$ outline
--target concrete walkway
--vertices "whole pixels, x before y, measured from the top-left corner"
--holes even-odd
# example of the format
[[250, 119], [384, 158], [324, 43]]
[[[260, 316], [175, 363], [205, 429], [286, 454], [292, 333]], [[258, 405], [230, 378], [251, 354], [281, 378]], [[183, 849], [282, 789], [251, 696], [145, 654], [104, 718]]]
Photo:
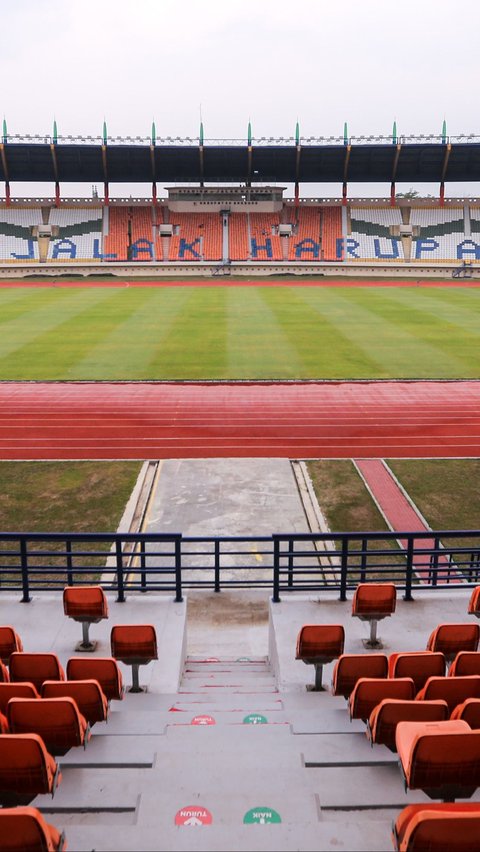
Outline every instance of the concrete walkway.
[[[150, 532], [181, 532], [185, 537], [206, 536], [269, 536], [274, 532], [291, 531], [299, 533], [308, 532], [309, 528], [290, 462], [286, 459], [219, 459], [166, 460], [162, 464], [145, 531]], [[268, 592], [260, 589], [243, 590], [223, 588], [220, 594], [207, 590], [187, 590], [188, 608], [188, 654], [210, 656], [266, 656], [268, 652]], [[241, 582], [247, 579], [271, 580], [271, 555], [261, 553], [265, 545], [254, 540], [250, 554], [222, 553], [221, 582]], [[197, 555], [189, 560], [191, 569], [184, 572], [185, 579], [196, 580], [195, 568], [213, 565], [211, 551], [199, 556], [196, 544]], [[202, 573], [202, 579], [213, 577], [213, 570]]]

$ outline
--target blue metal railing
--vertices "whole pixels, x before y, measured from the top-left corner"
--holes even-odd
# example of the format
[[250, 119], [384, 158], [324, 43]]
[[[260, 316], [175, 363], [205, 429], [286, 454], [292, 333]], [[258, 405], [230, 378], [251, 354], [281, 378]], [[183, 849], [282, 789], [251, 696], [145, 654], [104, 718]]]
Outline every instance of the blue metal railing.
[[182, 601], [183, 589], [211, 589], [217, 593], [223, 588], [261, 588], [271, 590], [273, 602], [278, 602], [282, 593], [301, 592], [338, 591], [340, 600], [346, 600], [347, 592], [361, 582], [394, 582], [404, 593], [404, 600], [412, 600], [412, 591], [433, 588], [464, 588], [480, 582], [480, 530], [450, 530], [430, 532], [381, 532], [301, 534], [289, 533], [266, 536], [184, 536], [179, 533], [158, 534], [78, 533], [0, 533], [0, 592], [22, 592], [22, 602], [29, 602], [33, 592], [61, 590], [66, 585], [100, 582], [104, 587], [116, 592], [118, 601], [125, 601], [127, 592], [163, 592], [173, 594], [176, 601]]

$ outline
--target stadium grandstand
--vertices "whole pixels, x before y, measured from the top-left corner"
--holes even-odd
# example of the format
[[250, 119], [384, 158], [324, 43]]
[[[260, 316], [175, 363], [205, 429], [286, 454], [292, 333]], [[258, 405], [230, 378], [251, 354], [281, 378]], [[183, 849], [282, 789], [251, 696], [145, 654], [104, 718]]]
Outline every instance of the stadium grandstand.
[[[479, 138], [411, 137], [341, 137], [276, 139], [221, 140], [191, 139], [127, 138], [76, 138], [9, 136], [4, 122], [0, 172], [6, 195], [0, 206], [0, 329], [0, 459], [26, 465], [33, 461], [68, 465], [73, 461], [139, 463], [113, 531], [82, 530], [83, 512], [101, 513], [97, 467], [91, 477], [93, 507], [78, 499], [71, 530], [29, 528], [0, 530], [0, 852], [164, 850], [298, 852], [479, 852], [480, 839], [480, 530], [432, 528], [390, 460], [476, 460], [480, 446], [475, 279], [466, 288], [448, 279], [468, 271], [474, 279], [480, 264], [480, 200], [445, 196], [446, 182], [480, 180]], [[320, 459], [346, 460], [384, 527], [331, 532], [309, 462]], [[306, 375], [312, 339], [320, 339], [325, 363], [339, 340], [344, 373]], [[219, 276], [287, 275], [281, 286], [245, 288]], [[42, 181], [55, 185], [53, 197], [14, 197], [14, 183]], [[152, 183], [151, 197], [112, 198], [114, 183]], [[43, 480], [35, 500], [62, 520], [65, 505]], [[389, 197], [353, 198], [350, 183], [389, 183]], [[61, 191], [70, 181], [104, 185], [102, 196], [70, 198]], [[302, 198], [301, 184], [338, 183], [339, 196]], [[397, 193], [397, 183], [435, 185], [436, 197]], [[375, 301], [382, 279], [391, 276], [396, 290], [384, 308]], [[354, 278], [353, 313], [348, 314], [344, 280], [330, 285], [323, 276]], [[391, 354], [392, 315], [403, 310], [398, 349]], [[219, 353], [227, 374], [208, 374], [203, 359]], [[267, 362], [267, 375], [242, 374], [256, 358]], [[419, 286], [431, 275], [450, 301]], [[315, 314], [311, 339], [294, 323]], [[273, 355], [280, 353], [281, 368], [299, 370], [278, 380]], [[406, 381], [398, 365], [398, 353], [413, 368]], [[369, 285], [370, 311], [362, 303], [362, 284]], [[442, 359], [440, 344], [461, 343]], [[318, 276], [304, 287], [293, 275]], [[368, 341], [361, 326], [367, 313], [371, 322]], [[216, 315], [212, 305], [219, 292], [225, 299]], [[437, 366], [454, 371], [432, 381]], [[434, 319], [424, 335], [423, 310]], [[379, 361], [369, 354], [372, 340], [380, 349]], [[187, 279], [205, 275], [209, 288]], [[342, 510], [350, 495], [338, 488]], [[237, 531], [224, 530], [233, 516]]]

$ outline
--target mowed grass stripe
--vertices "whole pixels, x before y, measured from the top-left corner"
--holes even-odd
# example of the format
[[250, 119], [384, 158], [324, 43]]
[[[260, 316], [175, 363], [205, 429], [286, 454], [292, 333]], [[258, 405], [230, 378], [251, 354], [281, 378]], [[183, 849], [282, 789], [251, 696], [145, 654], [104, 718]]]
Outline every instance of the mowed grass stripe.
[[119, 379], [119, 358], [121, 363], [121, 379], [158, 378], [156, 375], [152, 376], [152, 353], [157, 353], [189, 295], [182, 287], [172, 292], [162, 289], [142, 288], [142, 292], [138, 294], [133, 290], [129, 290], [124, 299], [117, 302], [113, 306], [116, 311], [114, 324], [98, 338], [98, 333], [93, 340], [87, 354], [79, 358], [69, 371], [68, 376], [73, 379]]
[[340, 309], [333, 308], [333, 322], [330, 317], [332, 310], [332, 302], [336, 306], [336, 290], [322, 288], [315, 292], [315, 298], [313, 303], [309, 298], [311, 288], [278, 288], [265, 288], [264, 298], [275, 313], [284, 333], [296, 350], [301, 363], [301, 368], [295, 376], [299, 378], [340, 378], [347, 377], [368, 378], [376, 374], [376, 364], [361, 348], [354, 346], [348, 336], [344, 334], [340, 324], [334, 320]]
[[115, 300], [120, 298], [119, 291], [97, 289], [85, 291], [72, 291], [69, 297], [51, 305], [46, 305], [34, 313], [30, 309], [24, 316], [3, 326], [0, 338], [0, 377], [4, 379], [67, 379], [70, 366], [78, 360], [79, 354], [90, 348], [92, 334], [99, 335], [112, 321], [110, 307]]
[[431, 332], [438, 336], [439, 330], [443, 335], [443, 327], [448, 332], [449, 340], [459, 342], [460, 346], [468, 351], [469, 346], [477, 346], [480, 335], [480, 292], [472, 290], [472, 296], [468, 303], [455, 298], [456, 293], [448, 290], [449, 296], [445, 298], [440, 290], [422, 292], [416, 294], [414, 306], [411, 302], [411, 296], [397, 289], [389, 291], [389, 297], [396, 305], [409, 309], [410, 313], [420, 310], [427, 313], [436, 320]]
[[[444, 335], [437, 333], [434, 344], [424, 339], [429, 336], [425, 331], [430, 317], [425, 311], [420, 323], [417, 316], [413, 322], [414, 311], [408, 307], [404, 312], [394, 309], [392, 301], [382, 295], [374, 288], [338, 288], [334, 293], [334, 299], [327, 314], [329, 320], [337, 326], [339, 332], [343, 333], [357, 349], [364, 353], [376, 366], [372, 376], [379, 378], [433, 378], [462, 377], [466, 375], [466, 366], [460, 358], [446, 351]], [[305, 300], [318, 310], [325, 310], [324, 306], [318, 307], [317, 292], [304, 293]], [[351, 378], [361, 378], [360, 372], [352, 372]]]
[[252, 364], [256, 364], [256, 374], [258, 378], [276, 378], [295, 377], [304, 373], [304, 366], [295, 343], [291, 341], [285, 330], [285, 316], [278, 317], [267, 302], [267, 298], [270, 288], [259, 288], [249, 294], [247, 300], [241, 288], [232, 288], [227, 290], [228, 313], [227, 318], [228, 373], [230, 377], [239, 379], [252, 378]]
[[226, 288], [222, 287], [203, 287], [182, 288], [187, 296], [169, 327], [168, 333], [157, 342], [149, 366], [149, 372], [152, 378], [183, 379], [223, 378], [228, 377], [226, 343]]

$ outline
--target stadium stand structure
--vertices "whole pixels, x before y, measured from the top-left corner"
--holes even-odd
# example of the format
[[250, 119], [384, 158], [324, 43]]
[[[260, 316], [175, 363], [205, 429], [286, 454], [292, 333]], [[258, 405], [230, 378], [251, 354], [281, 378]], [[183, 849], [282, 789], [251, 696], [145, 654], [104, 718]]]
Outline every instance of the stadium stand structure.
[[393, 207], [380, 200], [372, 200], [368, 205], [303, 202], [296, 206], [287, 200], [274, 212], [252, 211], [248, 204], [237, 203], [234, 209], [182, 213], [170, 208], [168, 200], [158, 203], [114, 203], [103, 206], [69, 205], [33, 207], [0, 207], [0, 264], [41, 264], [86, 263], [90, 264], [155, 263], [182, 265], [230, 263], [251, 264], [253, 270], [261, 265], [286, 264], [298, 266], [332, 264], [410, 267], [441, 264], [454, 265], [480, 263], [480, 208], [472, 205], [442, 207], [418, 201]]

